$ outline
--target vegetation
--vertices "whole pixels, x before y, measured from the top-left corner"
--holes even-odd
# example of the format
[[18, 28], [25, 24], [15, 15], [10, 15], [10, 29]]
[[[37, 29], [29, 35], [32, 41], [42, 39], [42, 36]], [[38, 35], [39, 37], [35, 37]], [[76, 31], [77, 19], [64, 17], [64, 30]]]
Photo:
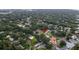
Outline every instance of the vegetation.
[[[46, 49], [52, 50], [53, 45], [50, 42], [50, 38], [46, 37], [44, 33], [45, 32], [41, 32], [39, 31], [45, 28], [49, 28], [47, 29], [51, 31], [51, 35], [50, 36], [52, 35], [57, 37], [57, 40], [60, 40], [60, 38], [66, 36], [71, 33], [72, 33], [77, 30], [78, 25], [79, 21], [77, 20], [76, 15], [78, 15], [79, 12], [78, 11], [70, 10], [34, 10], [30, 11], [24, 10], [2, 10], [4, 11], [0, 11], [1, 12], [7, 11], [6, 12], [8, 13], [6, 14], [0, 14], [0, 49], [3, 50], [1, 49], [6, 50], [6, 49], [9, 50], [21, 50], [25, 49], [30, 50], [36, 50], [43, 49], [48, 50]], [[45, 47], [41, 47], [39, 48], [35, 47], [36, 43], [37, 45], [38, 43], [42, 43], [39, 45], [43, 46], [42, 45]], [[62, 43], [59, 45], [63, 46]], [[65, 45], [64, 42], [63, 44]], [[12, 13], [9, 13], [10, 12]]]

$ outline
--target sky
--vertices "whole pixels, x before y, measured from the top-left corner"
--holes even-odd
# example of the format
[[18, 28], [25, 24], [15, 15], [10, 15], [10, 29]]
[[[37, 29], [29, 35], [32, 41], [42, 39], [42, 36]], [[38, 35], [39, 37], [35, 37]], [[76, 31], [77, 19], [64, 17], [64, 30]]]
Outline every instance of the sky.
[[0, 9], [74, 9], [79, 10], [79, 0], [0, 0]]

